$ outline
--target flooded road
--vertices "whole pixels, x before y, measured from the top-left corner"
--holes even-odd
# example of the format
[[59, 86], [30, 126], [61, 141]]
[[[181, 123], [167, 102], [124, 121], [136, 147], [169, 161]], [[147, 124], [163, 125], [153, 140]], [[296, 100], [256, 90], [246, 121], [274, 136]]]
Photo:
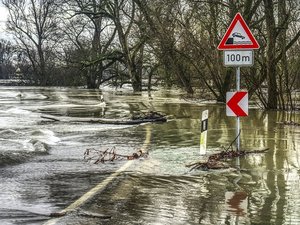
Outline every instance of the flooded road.
[[[281, 112], [266, 112], [250, 107], [249, 116], [241, 119], [241, 149], [271, 148], [266, 154], [253, 154], [239, 159], [240, 170], [235, 170], [236, 161], [231, 162], [233, 168], [219, 171], [190, 171], [185, 165], [200, 159], [199, 154], [200, 115], [203, 110], [209, 109], [208, 154], [214, 153], [230, 144], [235, 137], [235, 118], [225, 116], [225, 105], [183, 100], [181, 91], [156, 91], [150, 96], [146, 93], [137, 95], [125, 90], [119, 91], [107, 90], [97, 91], [80, 89], [56, 88], [2, 87], [0, 91], [0, 131], [1, 135], [0, 158], [0, 224], [183, 224], [300, 224], [300, 128], [296, 126], [285, 126], [280, 123], [289, 119], [300, 123], [300, 114]], [[96, 165], [83, 161], [83, 154], [87, 148], [103, 149], [115, 147], [119, 154], [131, 154], [146, 144], [149, 151], [149, 158], [135, 161], [117, 176], [94, 197], [71, 213], [54, 220], [49, 217], [50, 213], [62, 211], [91, 189], [111, 176], [128, 161], [121, 161]], [[143, 124], [134, 126], [97, 124], [93, 123], [59, 122], [43, 119], [41, 115], [89, 118], [129, 118], [136, 112], [158, 111], [168, 115], [168, 122], [160, 124]], [[102, 93], [106, 102], [105, 107], [99, 102]]]

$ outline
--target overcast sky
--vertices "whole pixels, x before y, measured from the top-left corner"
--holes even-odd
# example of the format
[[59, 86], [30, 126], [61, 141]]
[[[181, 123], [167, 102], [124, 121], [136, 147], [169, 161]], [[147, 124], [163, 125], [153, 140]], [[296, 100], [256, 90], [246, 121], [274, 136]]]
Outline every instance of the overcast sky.
[[2, 38], [6, 35], [4, 34], [5, 30], [5, 24], [7, 16], [7, 12], [5, 8], [3, 6], [1, 2], [0, 3], [0, 38]]
[[4, 20], [5, 21], [6, 21], [7, 13], [7, 11], [4, 7], [0, 1], [0, 20], [2, 24]]

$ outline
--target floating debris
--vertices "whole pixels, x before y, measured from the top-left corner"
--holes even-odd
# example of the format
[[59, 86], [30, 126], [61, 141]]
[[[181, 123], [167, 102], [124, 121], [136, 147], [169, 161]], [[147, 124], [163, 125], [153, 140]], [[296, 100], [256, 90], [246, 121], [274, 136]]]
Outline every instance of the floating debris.
[[104, 124], [125, 125], [135, 125], [145, 123], [156, 123], [167, 122], [167, 120], [166, 116], [157, 112], [149, 111], [151, 112], [145, 113], [139, 113], [133, 116], [129, 119], [130, 118], [118, 118], [114, 119], [102, 118], [86, 117], [88, 118], [82, 117], [72, 117], [58, 116], [46, 115], [42, 115], [41, 118], [49, 120], [53, 122], [75, 123], [93, 123]]
[[92, 148], [86, 149], [86, 151], [84, 153], [84, 160], [88, 161], [86, 162], [91, 162], [94, 164], [109, 162], [111, 162], [117, 160], [132, 160], [142, 158], [147, 158], [148, 154], [148, 152], [143, 152], [142, 150], [138, 150], [138, 151], [131, 154], [132, 155], [127, 155], [117, 154], [116, 152], [116, 148], [114, 147], [110, 148], [112, 149], [107, 148], [106, 150], [99, 150]]
[[270, 150], [267, 147], [266, 149], [249, 151], [240, 151], [232, 150], [228, 151], [225, 150], [215, 154], [210, 155], [207, 160], [208, 161], [202, 162], [197, 162], [190, 164], [189, 164], [185, 166], [191, 168], [190, 171], [194, 170], [195, 169], [200, 169], [204, 170], [213, 169], [225, 169], [231, 167], [226, 163], [221, 161], [226, 160], [232, 159], [234, 158], [244, 156], [248, 154], [259, 153], [264, 153], [268, 150]]
[[78, 215], [81, 216], [93, 218], [108, 219], [109, 219], [113, 216], [111, 215], [107, 215], [93, 212], [85, 211], [82, 210], [78, 212]]
[[134, 120], [141, 120], [141, 121], [145, 120], [149, 120], [165, 122], [167, 121], [166, 116], [158, 112], [152, 111], [150, 111], [146, 113], [142, 112], [137, 113], [133, 115], [131, 119]]
[[283, 125], [294, 126], [300, 126], [300, 123], [298, 123], [294, 121], [286, 121], [282, 122]]

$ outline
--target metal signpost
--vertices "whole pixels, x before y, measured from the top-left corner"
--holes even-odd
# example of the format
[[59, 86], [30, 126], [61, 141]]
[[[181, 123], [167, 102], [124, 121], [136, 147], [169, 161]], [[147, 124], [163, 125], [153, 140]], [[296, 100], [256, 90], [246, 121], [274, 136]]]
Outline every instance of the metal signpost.
[[245, 91], [240, 91], [240, 67], [245, 66], [252, 66], [254, 62], [254, 56], [253, 49], [257, 49], [260, 47], [240, 13], [237, 13], [232, 21], [220, 43], [217, 50], [224, 50], [224, 65], [229, 66], [236, 67], [236, 92], [226, 92], [226, 116], [236, 116], [236, 148], [238, 152], [240, 149], [240, 116], [248, 116], [248, 93]]

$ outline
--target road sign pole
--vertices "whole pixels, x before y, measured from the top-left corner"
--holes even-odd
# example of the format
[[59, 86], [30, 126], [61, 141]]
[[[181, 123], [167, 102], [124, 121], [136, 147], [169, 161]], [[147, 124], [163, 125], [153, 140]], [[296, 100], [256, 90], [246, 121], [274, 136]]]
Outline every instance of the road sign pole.
[[[223, 55], [224, 59], [224, 65], [227, 66], [236, 67], [236, 87], [237, 91], [235, 93], [231, 92], [226, 92], [226, 112], [227, 116], [237, 116], [236, 123], [236, 147], [238, 152], [240, 149], [240, 116], [248, 116], [248, 93], [244, 93], [240, 91], [240, 66], [252, 66], [254, 60], [253, 53], [253, 49], [259, 49], [260, 45], [259, 44], [253, 35], [245, 21], [240, 13], [237, 13], [234, 17], [231, 23], [222, 39], [217, 48], [219, 50], [225, 50]], [[247, 112], [244, 111], [245, 107]], [[247, 95], [247, 100], [245, 96], [245, 95]], [[227, 96], [230, 97], [232, 98], [227, 98]]]
[[236, 70], [236, 87], [237, 91], [240, 91], [240, 67], [237, 67]]
[[[236, 142], [236, 146], [238, 152], [240, 149], [240, 118], [238, 115], [236, 118], [236, 135], [237, 137]], [[240, 67], [236, 67], [236, 87], [238, 93], [240, 90]]]

